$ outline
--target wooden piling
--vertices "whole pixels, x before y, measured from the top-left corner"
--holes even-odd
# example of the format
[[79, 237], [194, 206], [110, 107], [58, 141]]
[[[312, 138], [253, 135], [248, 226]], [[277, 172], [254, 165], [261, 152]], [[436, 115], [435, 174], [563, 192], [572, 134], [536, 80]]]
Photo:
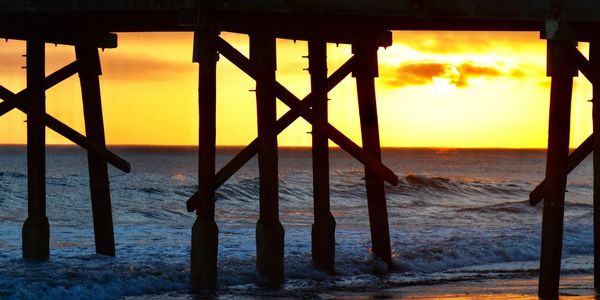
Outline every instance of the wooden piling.
[[330, 211], [329, 180], [329, 154], [327, 133], [319, 129], [327, 127], [328, 120], [328, 103], [326, 87], [327, 76], [326, 41], [308, 41], [309, 70], [311, 77], [311, 88], [315, 98], [312, 110], [314, 122], [320, 124], [312, 127], [312, 153], [313, 175], [314, 217], [315, 218], [311, 234], [312, 240], [312, 257], [314, 265], [319, 269], [331, 274], [335, 273], [335, 220]]
[[[353, 74], [356, 79], [363, 149], [381, 163], [381, 153], [379, 135], [375, 88], [375, 79], [378, 75], [377, 51], [378, 47], [376, 43], [370, 43], [367, 42], [353, 45], [353, 51], [357, 58], [356, 66]], [[391, 253], [387, 208], [383, 178], [379, 177], [369, 168], [365, 167], [365, 178], [373, 253], [387, 263], [388, 267], [392, 268]]]
[[[593, 120], [593, 149], [598, 149], [598, 151], [593, 151], [593, 213], [594, 235], [594, 288], [599, 291], [600, 287], [600, 101], [600, 87], [597, 82], [592, 82], [593, 86], [593, 110], [592, 114]], [[597, 40], [590, 43], [589, 58], [590, 66], [596, 73], [600, 73], [600, 41]]]
[[[88, 139], [92, 141], [102, 148], [106, 147], [103, 119], [99, 78], [101, 74], [100, 62], [97, 47], [88, 45], [75, 45], [76, 56], [79, 66], [79, 76], [82, 95], [86, 135]], [[115, 247], [108, 170], [107, 162], [93, 152], [88, 151], [88, 164], [91, 196], [94, 230], [96, 249], [96, 253], [111, 256], [115, 256]]]
[[539, 296], [543, 298], [554, 298], [558, 296], [562, 247], [565, 190], [568, 168], [571, 101], [573, 81], [573, 66], [571, 58], [573, 43], [567, 40], [548, 40], [548, 60], [551, 73], [551, 87], [549, 119], [548, 146], [547, 155], [545, 192], [542, 222], [542, 235], [540, 265]]
[[[45, 127], [41, 119], [36, 115], [27, 114], [27, 167], [28, 197], [28, 217], [24, 224], [22, 232], [22, 249], [23, 259], [47, 260], [49, 256], [49, 224], [46, 215], [45, 162]], [[43, 112], [45, 111], [45, 90], [44, 86], [45, 70], [45, 43], [40, 40], [26, 40], [27, 85], [30, 108]]]
[[260, 181], [259, 186], [260, 217], [256, 229], [257, 269], [260, 276], [261, 284], [272, 286], [279, 286], [284, 280], [284, 230], [279, 220], [278, 205], [278, 163], [275, 86], [276, 58], [276, 43], [274, 35], [267, 33], [250, 34], [250, 59], [256, 71], [256, 90], [258, 137], [258, 157]]
[[215, 166], [216, 144], [216, 66], [218, 55], [213, 44], [213, 37], [216, 33], [206, 29], [202, 29], [195, 32], [195, 47], [194, 51], [195, 61], [199, 63], [199, 86], [198, 90], [199, 98], [199, 153], [198, 182], [200, 199], [199, 204], [196, 208], [197, 218], [192, 229], [191, 272], [191, 290], [216, 287], [217, 283], [218, 230], [215, 220]]

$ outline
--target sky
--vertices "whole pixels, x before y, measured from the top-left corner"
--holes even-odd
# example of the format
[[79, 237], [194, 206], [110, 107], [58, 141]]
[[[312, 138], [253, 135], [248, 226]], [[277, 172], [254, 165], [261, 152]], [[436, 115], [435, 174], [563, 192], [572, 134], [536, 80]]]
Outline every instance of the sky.
[[[545, 148], [547, 144], [548, 112], [550, 79], [546, 75], [546, 42], [535, 32], [432, 32], [398, 31], [393, 33], [393, 46], [379, 50], [379, 77], [376, 81], [381, 146], [388, 147], [487, 148]], [[101, 79], [106, 140], [111, 145], [198, 145], [198, 65], [192, 62], [193, 35], [189, 33], [119, 33], [119, 46], [115, 49], [106, 49], [100, 53], [103, 73]], [[254, 94], [255, 83], [222, 56], [217, 65], [217, 144], [223, 146], [246, 145], [256, 137], [256, 106]], [[310, 79], [307, 70], [307, 43], [302, 41], [278, 40], [277, 80], [302, 99], [310, 91]], [[360, 145], [360, 128], [354, 78], [349, 76], [329, 94], [329, 122]], [[83, 114], [78, 78], [74, 76], [46, 92], [47, 112], [83, 133]], [[25, 45], [23, 41], [10, 40], [0, 43], [0, 84], [16, 93], [25, 87]], [[577, 147], [591, 132], [591, 85], [581, 74], [575, 78], [572, 114], [571, 147]], [[22, 144], [26, 142], [26, 116], [16, 110], [0, 117], [0, 144]], [[300, 119], [278, 137], [279, 146], [310, 146], [310, 125]], [[74, 47], [46, 44], [46, 73], [50, 73], [74, 60]], [[351, 46], [328, 44], [328, 66], [330, 74], [351, 56]], [[223, 37], [248, 57], [248, 36], [223, 32]], [[67, 144], [71, 143], [48, 129], [47, 144]], [[284, 114], [288, 108], [278, 102], [278, 115]], [[580, 42], [579, 48], [587, 57], [588, 45]]]

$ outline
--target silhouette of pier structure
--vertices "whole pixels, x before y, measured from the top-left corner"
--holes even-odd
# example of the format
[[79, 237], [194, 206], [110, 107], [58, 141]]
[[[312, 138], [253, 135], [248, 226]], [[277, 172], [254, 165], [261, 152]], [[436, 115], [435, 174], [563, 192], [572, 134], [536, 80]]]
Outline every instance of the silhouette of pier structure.
[[[338, 1], [330, 0], [197, 0], [164, 1], [154, 0], [10, 0], [0, 2], [0, 38], [26, 40], [27, 88], [17, 93], [0, 86], [0, 116], [15, 108], [27, 114], [28, 216], [23, 227], [23, 258], [46, 260], [49, 256], [49, 226], [45, 211], [45, 126], [87, 150], [96, 250], [98, 254], [115, 255], [107, 163], [129, 173], [130, 164], [107, 149], [104, 136], [99, 77], [101, 72], [98, 48], [116, 48], [118, 32], [183, 31], [195, 32], [193, 61], [199, 63], [199, 145], [198, 190], [186, 203], [189, 211], [196, 211], [197, 217], [192, 230], [191, 271], [191, 288], [196, 289], [216, 286], [218, 230], [215, 220], [215, 190], [254, 156], [258, 155], [260, 179], [259, 196], [260, 214], [256, 229], [257, 269], [263, 284], [278, 286], [284, 280], [284, 230], [279, 220], [278, 210], [277, 135], [299, 117], [312, 124], [314, 188], [314, 222], [312, 230], [312, 256], [316, 267], [332, 274], [335, 269], [335, 222], [329, 207], [328, 140], [332, 141], [364, 164], [373, 253], [391, 266], [391, 254], [384, 184], [398, 184], [397, 176], [381, 161], [374, 80], [378, 76], [377, 49], [391, 45], [391, 30], [539, 31], [547, 41], [548, 75], [552, 76], [546, 180], [530, 194], [532, 206], [544, 199], [539, 295], [543, 297], [557, 297], [559, 285], [566, 176], [595, 148], [600, 148], [600, 110], [595, 100], [593, 111], [594, 134], [569, 155], [570, 110], [573, 78], [580, 70], [594, 85], [594, 98], [598, 97], [600, 82], [600, 34], [596, 33], [600, 18], [600, 2], [591, 0], [379, 0], [375, 1], [359, 0]], [[258, 137], [219, 171], [215, 169], [216, 66], [220, 54], [256, 81]], [[311, 91], [302, 100], [276, 81], [276, 38], [307, 40]], [[362, 140], [362, 148], [328, 123], [327, 93], [350, 73], [356, 80]], [[75, 74], [79, 75], [84, 109], [85, 135], [79, 133], [45, 112], [45, 91]], [[75, 46], [76, 60], [50, 75], [44, 73], [44, 43], [55, 43]], [[595, 266], [600, 266], [600, 154], [594, 151], [594, 218]], [[352, 44], [353, 56], [328, 76], [326, 43]], [[246, 57], [219, 36], [221, 31], [248, 34], [250, 38], [250, 58]], [[579, 41], [590, 42], [590, 59], [586, 59], [575, 47]], [[278, 120], [275, 112], [276, 98], [291, 108]], [[595, 267], [595, 288], [600, 288], [600, 267]]]

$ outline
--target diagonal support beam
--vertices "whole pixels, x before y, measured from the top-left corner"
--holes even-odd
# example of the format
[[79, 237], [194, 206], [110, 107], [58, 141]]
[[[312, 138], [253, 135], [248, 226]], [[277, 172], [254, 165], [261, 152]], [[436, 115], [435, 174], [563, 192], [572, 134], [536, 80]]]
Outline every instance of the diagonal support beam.
[[[571, 50], [574, 64], [589, 81], [593, 84], [597, 83], [600, 84], [600, 79], [588, 60], [586, 58], [577, 48], [573, 47]], [[593, 133], [577, 148], [568, 156], [568, 171], [569, 173], [577, 167], [589, 154], [593, 152]], [[535, 206], [544, 199], [544, 193], [546, 181], [545, 178], [529, 195], [529, 203], [531, 206]]]
[[328, 137], [335, 143], [355, 158], [366, 166], [366, 168], [372, 171], [379, 177], [395, 186], [398, 185], [398, 178], [392, 171], [376, 159], [371, 155], [367, 153], [359, 146], [330, 124], [326, 124], [325, 128], [321, 128], [315, 121], [309, 106], [304, 103], [279, 83], [275, 83], [278, 96], [286, 105], [292, 109], [300, 112], [301, 117], [314, 126], [325, 131]]
[[119, 169], [124, 172], [129, 173], [131, 169], [130, 163], [103, 147], [91, 141], [86, 137], [55, 118], [45, 113], [40, 112], [31, 108], [23, 99], [4, 87], [0, 85], [0, 98], [2, 99], [10, 105], [12, 105], [21, 111], [29, 115], [32, 115], [42, 120], [45, 125], [59, 134], [60, 134], [74, 143], [84, 148], [93, 154], [98, 156]]
[[[592, 133], [584, 142], [569, 155], [568, 160], [568, 173], [574, 170], [588, 155], [593, 152], [593, 140], [594, 136]], [[529, 203], [531, 206], [535, 206], [544, 199], [544, 193], [545, 189], [546, 179], [544, 179], [529, 195]]]
[[[244, 165], [257, 154], [258, 148], [258, 139], [256, 138], [223, 167], [219, 170], [215, 176], [214, 189], [218, 189], [223, 184]], [[336, 86], [348, 75], [352, 72], [353, 66], [355, 59], [353, 56], [349, 59], [325, 80], [324, 88], [326, 92], [330, 91]], [[278, 134], [284, 130], [296, 120], [300, 117], [299, 113], [293, 110], [288, 110], [276, 123], [276, 130]], [[198, 191], [186, 202], [187, 210], [190, 212], [194, 210], [200, 199]], [[312, 91], [301, 101], [309, 106], [312, 106], [316, 99], [315, 95]]]
[[593, 69], [589, 61], [585, 57], [578, 49], [573, 47], [572, 52], [573, 57], [573, 61], [575, 65], [581, 72], [593, 85], [600, 84], [600, 77], [597, 70]]
[[[322, 131], [326, 132], [327, 136], [342, 148], [369, 168], [374, 168], [374, 172], [394, 186], [398, 184], [398, 178], [391, 170], [376, 160], [370, 155], [362, 150], [357, 144], [353, 142], [328, 123], [325, 128], [321, 128]], [[297, 119], [300, 117], [312, 119], [310, 109], [315, 100], [315, 96], [312, 92], [306, 96], [303, 100], [299, 99], [280, 84], [276, 82], [276, 93], [279, 99], [285, 98], [286, 105], [291, 106], [300, 107], [300, 109], [293, 108], [281, 117], [276, 124], [278, 133], [280, 133]], [[255, 155], [258, 150], [258, 141], [256, 138], [216, 174], [214, 188], [217, 189]], [[248, 59], [219, 36], [215, 36], [215, 45], [219, 52], [239, 68], [253, 78], [255, 77], [253, 67]], [[353, 56], [329, 77], [325, 83], [325, 89], [327, 93], [336, 86], [353, 70], [355, 59]], [[195, 209], [200, 198], [197, 192], [186, 202], [187, 210], [191, 212]]]
[[[277, 97], [288, 106], [299, 113], [301, 117], [314, 126], [327, 133], [327, 135], [331, 140], [374, 172], [378, 176], [393, 185], [398, 185], [398, 178], [391, 170], [367, 153], [359, 146], [334, 127], [328, 123], [324, 128], [320, 128], [319, 124], [314, 124], [312, 114], [310, 107], [304, 103], [278, 82], [275, 82], [275, 89]], [[249, 59], [247, 58], [221, 38], [216, 36], [216, 45], [219, 52], [252, 78], [256, 77], [255, 71]]]
[[[59, 83], [63, 81], [77, 73], [79, 69], [77, 61], [74, 61], [46, 77], [44, 80], [44, 86], [45, 90], [50, 89]], [[2, 102], [0, 105], [0, 117], [17, 107], [8, 102]], [[27, 88], [22, 90], [15, 95], [19, 98], [24, 98], [28, 90]]]

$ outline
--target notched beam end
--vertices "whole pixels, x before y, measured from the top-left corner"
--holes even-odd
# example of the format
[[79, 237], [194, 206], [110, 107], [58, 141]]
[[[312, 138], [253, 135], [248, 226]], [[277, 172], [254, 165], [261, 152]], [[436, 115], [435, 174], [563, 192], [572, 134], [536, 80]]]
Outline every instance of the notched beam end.
[[399, 180], [398, 178], [394, 173], [391, 177], [390, 175], [390, 180], [388, 181], [391, 185], [396, 186], [400, 185], [399, 184]]
[[131, 164], [128, 162], [124, 160], [123, 159], [120, 166], [114, 166], [116, 167], [120, 170], [126, 173], [131, 173]]
[[529, 195], [529, 205], [531, 206], [535, 206], [540, 203], [543, 199], [543, 192], [545, 180], [544, 182], [534, 189]]
[[383, 31], [378, 38], [378, 46], [386, 48], [393, 45], [393, 39], [392, 32], [390, 31]]
[[186, 208], [188, 212], [192, 212], [196, 210], [198, 205], [199, 200], [200, 200], [198, 191], [197, 193], [196, 191], [186, 202]]

